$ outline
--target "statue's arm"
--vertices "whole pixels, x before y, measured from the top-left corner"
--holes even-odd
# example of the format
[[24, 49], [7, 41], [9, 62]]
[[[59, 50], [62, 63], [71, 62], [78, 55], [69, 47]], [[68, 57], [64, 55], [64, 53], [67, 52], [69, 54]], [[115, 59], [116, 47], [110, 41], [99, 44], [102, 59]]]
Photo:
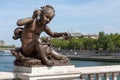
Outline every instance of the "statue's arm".
[[32, 17], [27, 17], [29, 18], [20, 19], [15, 23], [19, 26], [22, 26], [34, 20], [33, 19]]
[[69, 35], [65, 32], [62, 33], [52, 32], [49, 27], [46, 26], [45, 28], [45, 32], [52, 37], [63, 37]]

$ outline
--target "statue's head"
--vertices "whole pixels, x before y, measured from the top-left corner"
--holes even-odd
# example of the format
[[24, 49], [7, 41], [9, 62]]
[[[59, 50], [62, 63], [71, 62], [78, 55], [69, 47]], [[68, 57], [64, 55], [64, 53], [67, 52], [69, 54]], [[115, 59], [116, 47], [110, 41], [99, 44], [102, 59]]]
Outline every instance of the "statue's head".
[[48, 24], [52, 19], [55, 15], [55, 11], [53, 7], [51, 5], [47, 5], [40, 8], [43, 9], [41, 11], [42, 15], [41, 13], [41, 22], [44, 24]]
[[36, 18], [38, 23], [40, 21], [44, 24], [48, 24], [52, 19], [55, 15], [55, 11], [53, 7], [51, 5], [47, 5], [42, 7], [40, 8], [42, 9], [38, 9], [33, 12], [33, 18]]

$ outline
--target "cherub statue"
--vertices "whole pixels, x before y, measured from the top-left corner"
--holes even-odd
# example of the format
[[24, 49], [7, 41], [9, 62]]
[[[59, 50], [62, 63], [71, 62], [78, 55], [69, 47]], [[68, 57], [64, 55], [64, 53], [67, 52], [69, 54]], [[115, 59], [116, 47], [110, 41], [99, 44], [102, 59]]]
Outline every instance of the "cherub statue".
[[15, 39], [15, 40], [19, 38], [20, 38], [22, 44], [21, 48], [15, 50], [11, 50], [11, 53], [16, 57], [17, 61], [25, 62], [25, 60], [28, 60], [25, 64], [28, 62], [29, 64], [33, 65], [41, 62], [41, 64], [49, 66], [52, 66], [57, 64], [59, 63], [54, 61], [57, 61], [66, 63], [68, 62], [68, 58], [67, 57], [63, 55], [58, 53], [50, 47], [46, 45], [43, 44], [40, 38], [40, 35], [42, 31], [46, 32], [49, 36], [54, 37], [63, 37], [65, 38], [69, 35], [65, 32], [60, 33], [54, 32], [52, 32], [50, 28], [47, 25], [53, 18], [55, 16], [55, 12], [54, 8], [50, 5], [45, 5], [47, 6], [41, 7], [41, 9], [36, 10], [33, 12], [33, 16], [28, 18], [23, 19], [19, 19], [17, 22], [17, 25], [20, 26], [24, 26], [23, 28], [19, 27], [15, 29], [13, 39]]

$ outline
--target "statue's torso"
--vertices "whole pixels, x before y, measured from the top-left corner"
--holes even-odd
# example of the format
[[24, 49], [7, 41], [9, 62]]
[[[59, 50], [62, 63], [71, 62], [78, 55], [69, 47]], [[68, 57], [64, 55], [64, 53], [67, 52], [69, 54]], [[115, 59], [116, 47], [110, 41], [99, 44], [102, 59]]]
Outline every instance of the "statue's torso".
[[43, 33], [44, 29], [44, 26], [42, 25], [36, 25], [34, 21], [26, 25], [25, 26], [22, 32], [22, 38], [21, 36], [22, 45], [26, 45], [30, 42], [36, 39], [39, 39], [39, 37], [42, 31]]

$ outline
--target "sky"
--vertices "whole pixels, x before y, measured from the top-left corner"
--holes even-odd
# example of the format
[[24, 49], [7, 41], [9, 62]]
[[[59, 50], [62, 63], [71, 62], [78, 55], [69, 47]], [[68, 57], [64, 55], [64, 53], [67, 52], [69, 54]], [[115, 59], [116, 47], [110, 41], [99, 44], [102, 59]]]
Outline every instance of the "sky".
[[[16, 24], [17, 20], [20, 19], [28, 17], [31, 17], [33, 12], [35, 9], [39, 9], [43, 6], [47, 5], [48, 4], [53, 6], [55, 10], [55, 16], [52, 20], [48, 25], [54, 33], [55, 32], [79, 32], [83, 34], [97, 34], [101, 31], [103, 31], [107, 34], [112, 33], [120, 33], [120, 0], [0, 0], [0, 29], [0, 40], [4, 40], [6, 44], [11, 45], [21, 46], [20, 40], [13, 40], [12, 38], [14, 30], [14, 29], [18, 27]], [[41, 34], [47, 36], [47, 34], [43, 33]]]

